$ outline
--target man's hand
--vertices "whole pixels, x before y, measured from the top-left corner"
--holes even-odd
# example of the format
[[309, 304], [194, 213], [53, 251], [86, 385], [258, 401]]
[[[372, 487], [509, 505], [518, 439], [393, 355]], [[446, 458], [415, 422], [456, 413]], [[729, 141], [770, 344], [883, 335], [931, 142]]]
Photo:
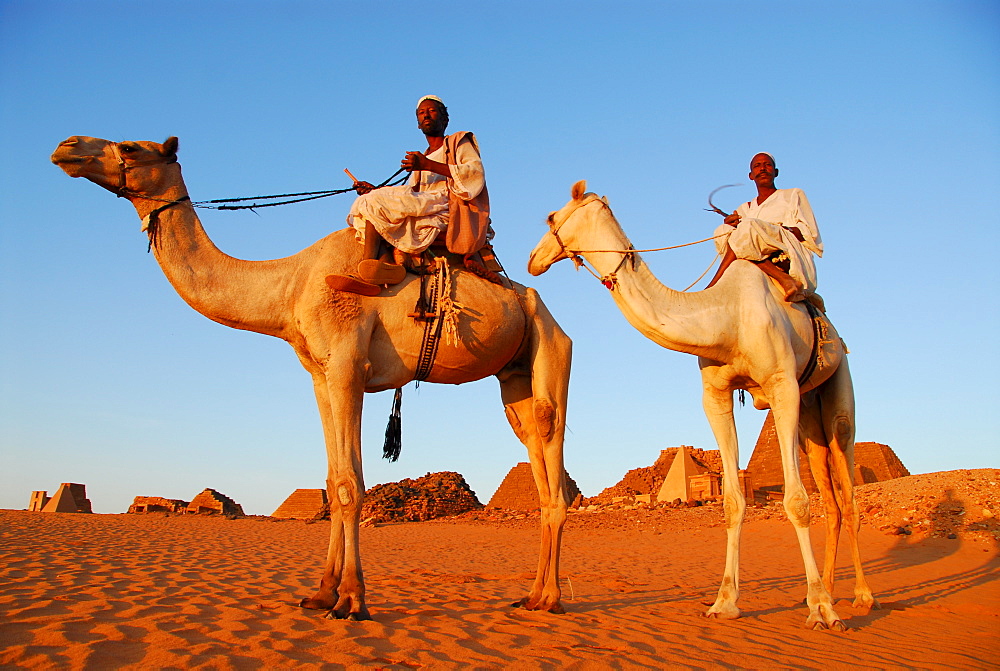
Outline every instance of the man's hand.
[[741, 220], [740, 215], [734, 212], [725, 218], [724, 223], [733, 227], [737, 226]]
[[426, 169], [424, 165], [427, 159], [422, 153], [415, 151], [408, 151], [401, 163], [401, 167], [409, 172], [418, 171]]
[[353, 186], [354, 190], [360, 195], [364, 195], [370, 192], [376, 188], [372, 184], [365, 181], [356, 181]]

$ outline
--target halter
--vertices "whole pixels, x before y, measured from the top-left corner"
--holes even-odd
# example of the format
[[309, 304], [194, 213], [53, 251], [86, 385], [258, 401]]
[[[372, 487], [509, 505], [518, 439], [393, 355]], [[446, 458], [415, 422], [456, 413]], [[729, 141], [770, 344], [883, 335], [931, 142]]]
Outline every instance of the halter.
[[[587, 194], [577, 205], [560, 223], [556, 224], [553, 215], [549, 215], [547, 222], [551, 234], [556, 241], [565, 257], [572, 260], [576, 268], [583, 267], [608, 289], [613, 291], [617, 284], [617, 273], [625, 264], [630, 259], [633, 271], [636, 265], [636, 251], [630, 243], [628, 250], [572, 250], [567, 247], [557, 232], [577, 210], [593, 202], [598, 202], [610, 212], [610, 207], [604, 199], [594, 194]], [[585, 252], [597, 252], [599, 251], [622, 254], [621, 260], [612, 272], [604, 276], [598, 275], [585, 261], [581, 254]]]
[[159, 215], [164, 211], [184, 202], [190, 201], [190, 197], [186, 196], [175, 200], [168, 200], [155, 198], [127, 189], [127, 175], [129, 170], [138, 167], [146, 167], [156, 165], [177, 163], [176, 154], [172, 156], [144, 162], [134, 162], [130, 165], [126, 162], [119, 149], [119, 143], [110, 142], [110, 148], [119, 166], [119, 183], [117, 188], [113, 190], [118, 197], [133, 198], [133, 197], [165, 203], [165, 204], [150, 211], [142, 221], [141, 231], [147, 233], [149, 241], [147, 252], [156, 244], [158, 231]]
[[[177, 159], [176, 155], [169, 157], [162, 157], [159, 159], [142, 162], [135, 162], [128, 164], [123, 157], [119, 148], [119, 143], [109, 143], [112, 152], [118, 164], [119, 169], [118, 176], [119, 174], [118, 187], [112, 191], [119, 197], [140, 197], [149, 200], [162, 200], [160, 199], [152, 198], [131, 190], [127, 186], [127, 174], [129, 170], [138, 167], [145, 167], [155, 165], [176, 163]], [[161, 201], [164, 202], [182, 202], [180, 201]]]
[[[559, 230], [578, 209], [596, 200], [613, 216], [610, 207], [605, 199], [590, 192], [577, 205], [560, 223], [556, 224], [554, 220], [554, 213], [549, 215], [547, 222], [550, 232], [559, 245], [561, 250], [565, 257], [571, 259], [577, 268], [583, 267], [602, 283], [607, 289], [612, 290], [617, 286], [617, 273], [623, 266], [630, 259], [634, 271], [638, 262], [636, 254], [640, 253], [671, 250], [686, 247], [716, 239], [726, 234], [721, 234], [695, 241], [671, 246], [637, 250], [630, 243], [628, 249], [584, 250], [572, 250], [567, 247], [558, 234]], [[622, 259], [613, 271], [603, 277], [599, 275], [587, 265], [581, 255], [585, 253], [617, 253], [622, 254]], [[682, 291], [687, 291], [703, 278], [714, 264], [719, 255], [717, 254], [707, 269], [693, 283]]]

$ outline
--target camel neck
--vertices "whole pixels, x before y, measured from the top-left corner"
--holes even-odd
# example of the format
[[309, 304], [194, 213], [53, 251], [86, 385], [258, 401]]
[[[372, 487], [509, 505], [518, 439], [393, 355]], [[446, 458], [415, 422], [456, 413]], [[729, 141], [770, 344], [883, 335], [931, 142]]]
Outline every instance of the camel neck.
[[[667, 287], [656, 278], [638, 253], [623, 263], [620, 252], [582, 252], [600, 276], [613, 282], [612, 297], [630, 324], [653, 341], [669, 349], [700, 356], [717, 357], [726, 344], [719, 336], [719, 321], [723, 317], [716, 308], [718, 301], [706, 300], [705, 292], [684, 293]], [[590, 249], [631, 249], [631, 243], [609, 211], [605, 210], [602, 234], [587, 242]]]
[[[285, 329], [284, 316], [288, 314], [286, 307], [289, 286], [296, 276], [287, 258], [270, 261], [245, 261], [226, 255], [218, 249], [206, 233], [189, 199], [157, 213], [151, 234], [151, 248], [167, 279], [185, 302], [208, 318], [231, 327], [282, 337]], [[137, 199], [134, 203], [137, 211], [144, 220], [164, 202], [159, 200]]]

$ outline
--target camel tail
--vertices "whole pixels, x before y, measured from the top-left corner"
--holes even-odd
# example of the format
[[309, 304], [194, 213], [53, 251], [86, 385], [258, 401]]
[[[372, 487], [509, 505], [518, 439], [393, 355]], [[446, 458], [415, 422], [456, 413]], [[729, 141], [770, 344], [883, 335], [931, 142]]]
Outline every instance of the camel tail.
[[383, 448], [383, 458], [393, 462], [397, 461], [401, 452], [401, 409], [402, 387], [395, 389], [393, 402], [385, 434], [385, 440]]

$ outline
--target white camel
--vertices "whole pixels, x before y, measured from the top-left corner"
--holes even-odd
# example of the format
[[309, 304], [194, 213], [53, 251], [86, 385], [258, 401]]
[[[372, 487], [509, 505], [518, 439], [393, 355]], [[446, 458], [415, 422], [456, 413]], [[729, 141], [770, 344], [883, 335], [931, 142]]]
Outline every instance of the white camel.
[[[664, 287], [653, 275], [637, 253], [618, 251], [634, 249], [604, 199], [586, 191], [586, 181], [574, 184], [568, 205], [548, 217], [549, 229], [530, 255], [528, 270], [538, 276], [557, 261], [582, 255], [595, 269], [630, 324], [662, 347], [698, 356], [703, 385], [703, 405], [723, 459], [724, 509], [727, 531], [727, 562], [717, 598], [705, 615], [722, 618], [739, 618], [739, 543], [746, 502], [738, 480], [738, 450], [733, 411], [733, 390], [744, 389], [752, 394], [757, 409], [772, 407], [784, 474], [784, 508], [795, 529], [806, 572], [808, 616], [807, 625], [816, 628], [845, 628], [833, 607], [832, 594], [837, 543], [843, 518], [849, 535], [856, 576], [855, 606], [878, 607], [863, 574], [857, 540], [860, 521], [853, 494], [854, 395], [843, 342], [825, 317], [818, 334], [804, 304], [785, 302], [780, 289], [749, 261], [735, 261], [713, 288], [687, 294]], [[800, 437], [825, 504], [827, 526], [824, 574], [819, 574], [809, 539], [809, 498], [797, 469]], [[822, 360], [811, 364], [814, 338], [822, 347]], [[808, 366], [816, 369], [800, 386], [799, 378]]]
[[[316, 595], [302, 600], [303, 607], [328, 610], [331, 617], [369, 620], [360, 555], [359, 518], [365, 488], [362, 476], [360, 423], [364, 393], [398, 388], [414, 379], [423, 350], [424, 326], [407, 315], [417, 303], [421, 283], [414, 275], [373, 297], [332, 290], [325, 277], [352, 273], [363, 253], [352, 229], [338, 230], [291, 257], [264, 261], [243, 261], [224, 254], [210, 241], [193, 208], [176, 161], [177, 138], [170, 138], [162, 145], [151, 142], [115, 142], [89, 137], [71, 137], [58, 146], [51, 160], [71, 176], [85, 178], [131, 201], [150, 236], [152, 251], [171, 285], [192, 308], [220, 324], [282, 338], [292, 346], [306, 370], [311, 374], [325, 436], [328, 465], [327, 487], [331, 504], [331, 534], [326, 566]], [[558, 571], [561, 537], [567, 510], [563, 449], [571, 344], [534, 290], [517, 285], [502, 288], [458, 267], [454, 272], [452, 300], [465, 308], [457, 322], [458, 344], [441, 344], [426, 381], [459, 384], [494, 375], [499, 379], [506, 415], [515, 433], [527, 448], [541, 503], [541, 546], [537, 574], [530, 592], [517, 606], [562, 613]]]

